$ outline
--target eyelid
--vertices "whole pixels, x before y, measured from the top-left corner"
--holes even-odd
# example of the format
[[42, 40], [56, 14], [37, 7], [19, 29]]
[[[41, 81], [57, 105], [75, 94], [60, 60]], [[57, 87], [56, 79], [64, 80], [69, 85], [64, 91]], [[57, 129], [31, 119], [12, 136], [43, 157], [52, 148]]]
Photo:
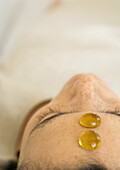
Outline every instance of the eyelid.
[[39, 117], [39, 123], [47, 116], [53, 114], [54, 113], [58, 113], [58, 111], [54, 110], [50, 108], [49, 107], [49, 111], [47, 112], [43, 112]]
[[[35, 129], [36, 129], [39, 124], [46, 120], [47, 119], [43, 119], [48, 115], [49, 115], [57, 113], [56, 114], [62, 113], [61, 112], [56, 110], [50, 109], [50, 111], [49, 112], [45, 112], [41, 114], [43, 115], [40, 115], [39, 119], [39, 123], [38, 121], [37, 124], [31, 129], [33, 130], [31, 130], [29, 135], [31, 135], [34, 130]], [[70, 113], [68, 112], [62, 112], [64, 114], [65, 113]], [[52, 117], [51, 115], [49, 118]], [[73, 112], [75, 112], [74, 110]], [[71, 111], [71, 113], [72, 113], [72, 112]], [[53, 116], [54, 116], [55, 115], [53, 115]]]
[[[53, 114], [54, 113], [58, 114], [59, 113], [62, 111], [58, 110], [56, 110], [51, 108], [50, 107], [48, 112], [41, 113], [43, 114], [39, 116], [39, 123], [47, 116]], [[120, 109], [120, 108], [116, 107], [114, 112], [118, 112]], [[79, 112], [75, 110], [71, 111], [68, 112], [77, 112]], [[100, 112], [102, 113], [106, 112], [107, 113], [104, 109], [103, 111]], [[61, 113], [67, 113], [67, 112], [63, 112]], [[109, 110], [108, 112], [110, 112]]]
[[[46, 116], [50, 115], [55, 116], [52, 114], [56, 114], [54, 113], [47, 113], [44, 115], [42, 115], [39, 121], [39, 123], [44, 122], [42, 121], [46, 120], [46, 117], [49, 118], [52, 116], [48, 117]], [[58, 113], [57, 112], [57, 114], [58, 114]]]
[[[30, 133], [31, 135], [31, 133], [38, 125], [39, 124], [44, 120], [46, 120], [44, 118], [48, 115], [54, 114], [54, 113], [58, 114], [61, 113], [61, 111], [51, 109], [50, 107], [48, 112], [41, 113], [43, 114], [39, 116], [39, 120], [36, 125], [35, 125]], [[118, 113], [118, 108], [115, 108], [115, 113], [117, 111]], [[107, 113], [106, 111], [102, 110], [104, 111], [101, 111], [101, 113]], [[73, 111], [74, 113], [79, 111], [74, 111], [76, 110], [72, 111], [71, 110], [71, 114]], [[107, 112], [109, 113], [114, 114], [109, 111]], [[62, 112], [64, 114], [65, 113], [69, 113], [67, 112]], [[70, 111], [69, 110], [69, 112], [70, 112]], [[119, 115], [120, 117], [120, 114]], [[49, 118], [50, 118], [50, 117], [49, 116]]]
[[[33, 130], [34, 132], [34, 130], [43, 120], [47, 120], [45, 119], [44, 118], [48, 115], [55, 114], [64, 113], [62, 114], [67, 113], [72, 113], [79, 112], [75, 110], [67, 112], [61, 112], [61, 111], [50, 108], [49, 107], [49, 111], [47, 112], [45, 112], [41, 113], [41, 114], [38, 119], [38, 121], [34, 127], [32, 129], [30, 133], [31, 134]], [[49, 119], [51, 117], [50, 115]]]
[[[30, 132], [29, 135], [31, 135], [31, 134], [34, 130], [35, 129], [36, 129], [39, 124], [44, 120], [46, 120], [44, 118], [48, 115], [50, 115], [55, 112], [52, 110], [51, 111], [42, 113], [42, 115], [40, 115], [38, 119], [39, 119], [37, 123], [36, 123]], [[53, 112], [52, 113], [52, 111], [53, 111]]]
[[43, 112], [39, 117], [39, 124], [42, 120], [43, 121], [44, 118], [49, 115], [56, 113], [56, 114], [63, 113], [63, 114], [66, 113], [71, 113], [80, 112], [76, 110], [70, 111], [63, 111], [65, 112], [58, 110], [54, 110], [56, 109], [49, 108], [49, 111], [47, 112]]

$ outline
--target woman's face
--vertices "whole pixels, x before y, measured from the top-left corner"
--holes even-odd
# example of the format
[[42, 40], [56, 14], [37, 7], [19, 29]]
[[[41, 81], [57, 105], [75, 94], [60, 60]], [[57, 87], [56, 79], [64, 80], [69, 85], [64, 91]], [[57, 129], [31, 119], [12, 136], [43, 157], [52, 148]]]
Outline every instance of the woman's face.
[[[23, 138], [19, 162], [19, 166], [24, 164], [31, 169], [41, 169], [45, 170], [57, 168], [62, 169], [77, 169], [85, 164], [102, 164], [111, 169], [116, 170], [120, 169], [120, 109], [120, 101], [116, 95], [108, 88], [105, 85], [99, 78], [94, 75], [90, 74], [79, 74], [70, 79], [63, 88], [56, 98], [55, 98], [48, 104], [42, 108], [36, 111], [36, 112], [30, 120], [26, 128]], [[95, 128], [89, 129], [96, 131], [100, 135], [101, 139], [101, 146], [95, 150], [91, 151], [86, 150], [81, 147], [78, 142], [80, 134], [88, 128], [82, 127], [79, 123], [80, 117], [89, 112], [95, 113], [100, 116], [101, 122], [99, 126]]]

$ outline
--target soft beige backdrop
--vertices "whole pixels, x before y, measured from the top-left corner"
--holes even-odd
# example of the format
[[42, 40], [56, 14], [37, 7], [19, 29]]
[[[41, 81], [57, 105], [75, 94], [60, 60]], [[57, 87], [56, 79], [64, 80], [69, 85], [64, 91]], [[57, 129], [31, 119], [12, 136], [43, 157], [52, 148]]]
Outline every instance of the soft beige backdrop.
[[1, 27], [0, 32], [0, 56], [1, 60], [0, 69], [0, 160], [16, 159], [14, 153], [16, 140], [20, 127], [20, 126], [29, 110], [37, 103], [45, 99], [53, 97], [57, 94], [68, 79], [75, 74], [82, 73], [91, 72], [96, 74], [100, 77], [120, 96], [120, 0], [103, 0], [99, 1], [95, 0], [65, 0], [61, 1], [47, 0], [30, 0], [21, 1], [17, 0], [12, 2], [11, 6], [9, 6], [9, 1], [5, 4], [3, 0], [0, 0], [4, 8], [0, 7], [1, 17], [0, 23]]

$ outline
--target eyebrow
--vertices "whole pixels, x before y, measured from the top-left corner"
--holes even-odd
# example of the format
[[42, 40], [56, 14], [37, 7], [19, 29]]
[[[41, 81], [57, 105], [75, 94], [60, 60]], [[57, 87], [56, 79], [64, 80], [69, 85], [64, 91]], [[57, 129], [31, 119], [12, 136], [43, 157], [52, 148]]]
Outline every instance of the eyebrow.
[[[77, 113], [81, 113], [79, 112], [57, 112], [57, 114], [52, 116], [48, 118], [47, 118], [41, 122], [40, 122], [34, 127], [30, 133], [29, 137], [36, 129], [43, 127], [49, 122], [51, 122], [49, 121], [55, 119], [55, 118], [63, 115]], [[120, 117], [120, 113], [115, 111], [111, 112], [105, 111], [107, 112], [103, 112], [104, 115], [104, 113], [108, 114], [112, 114]], [[101, 111], [101, 113], [102, 113], [102, 112]]]
[[[105, 170], [109, 170], [105, 165], [101, 164], [97, 164], [99, 163], [95, 164], [88, 164], [81, 166], [83, 167], [79, 166], [79, 164], [74, 167], [75, 170], [91, 170], [89, 169], [96, 170], [102, 170], [100, 169]], [[31, 164], [25, 163], [23, 164], [21, 164], [17, 169], [17, 170], [21, 170], [25, 168], [26, 169], [30, 169], [28, 168], [32, 165]], [[61, 168], [64, 169], [66, 169], [66, 167]], [[39, 169], [41, 169], [40, 166]], [[58, 167], [54, 168], [57, 169], [57, 168]], [[68, 167], [67, 167], [67, 168], [71, 169]]]

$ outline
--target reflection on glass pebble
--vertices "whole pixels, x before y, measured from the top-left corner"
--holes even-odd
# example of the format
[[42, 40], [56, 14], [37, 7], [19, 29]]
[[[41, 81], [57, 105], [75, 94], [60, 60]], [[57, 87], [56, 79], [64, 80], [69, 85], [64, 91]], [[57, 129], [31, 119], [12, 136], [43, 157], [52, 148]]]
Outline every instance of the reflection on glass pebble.
[[86, 130], [88, 131], [84, 131], [80, 134], [79, 141], [80, 146], [87, 150], [94, 150], [98, 148], [101, 144], [101, 139], [99, 135], [95, 132], [91, 130]]
[[88, 113], [84, 115], [80, 118], [80, 124], [85, 127], [89, 128], [93, 128], [99, 126], [101, 121], [101, 118], [97, 115], [92, 113]]

